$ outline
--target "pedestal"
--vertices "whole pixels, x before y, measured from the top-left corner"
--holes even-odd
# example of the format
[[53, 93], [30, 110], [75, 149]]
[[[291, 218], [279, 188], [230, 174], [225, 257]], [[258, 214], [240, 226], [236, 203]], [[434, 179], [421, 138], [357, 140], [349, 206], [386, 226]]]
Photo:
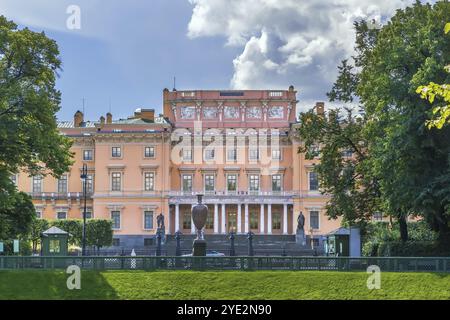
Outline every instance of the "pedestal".
[[158, 232], [161, 236], [161, 243], [164, 244], [165, 244], [166, 237], [165, 234], [165, 228], [157, 228], [157, 234]]
[[306, 238], [304, 230], [297, 230], [296, 237], [296, 243], [302, 246], [306, 246]]
[[193, 256], [206, 256], [206, 242], [205, 240], [195, 239], [193, 243]]

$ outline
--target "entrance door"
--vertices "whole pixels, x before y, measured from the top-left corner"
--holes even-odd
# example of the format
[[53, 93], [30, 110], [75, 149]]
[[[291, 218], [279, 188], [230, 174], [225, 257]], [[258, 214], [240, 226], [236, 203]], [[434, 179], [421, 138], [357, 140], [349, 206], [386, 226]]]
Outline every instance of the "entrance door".
[[228, 232], [236, 232], [237, 228], [237, 213], [235, 212], [229, 212], [228, 215]]

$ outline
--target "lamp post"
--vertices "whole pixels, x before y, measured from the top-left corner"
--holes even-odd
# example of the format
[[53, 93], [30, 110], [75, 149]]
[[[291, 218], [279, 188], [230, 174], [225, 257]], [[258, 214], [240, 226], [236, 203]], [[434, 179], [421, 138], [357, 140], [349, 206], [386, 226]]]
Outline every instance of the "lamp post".
[[83, 185], [83, 195], [84, 201], [83, 216], [83, 220], [82, 241], [82, 256], [86, 256], [86, 208], [87, 188], [87, 165], [83, 164], [81, 176], [80, 177], [82, 181]]

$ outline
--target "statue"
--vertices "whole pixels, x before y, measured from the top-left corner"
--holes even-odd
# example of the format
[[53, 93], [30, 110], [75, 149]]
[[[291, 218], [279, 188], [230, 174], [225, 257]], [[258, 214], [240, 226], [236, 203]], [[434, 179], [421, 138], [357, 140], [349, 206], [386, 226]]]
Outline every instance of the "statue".
[[162, 213], [160, 213], [157, 217], [157, 228], [161, 230], [164, 230], [165, 228], [164, 217]]
[[301, 211], [297, 219], [297, 223], [296, 238], [296, 243], [301, 245], [304, 246], [306, 245], [306, 238], [304, 228], [305, 222], [305, 218], [302, 212]]
[[304, 231], [305, 218], [302, 212], [300, 212], [300, 213], [297, 220], [298, 223], [297, 228], [297, 234], [301, 229], [301, 231], [305, 232]]

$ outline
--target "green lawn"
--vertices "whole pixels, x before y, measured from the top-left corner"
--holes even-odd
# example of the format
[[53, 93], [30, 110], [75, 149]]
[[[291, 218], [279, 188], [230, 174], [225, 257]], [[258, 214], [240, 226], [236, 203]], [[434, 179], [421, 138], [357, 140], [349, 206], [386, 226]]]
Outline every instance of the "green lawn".
[[381, 273], [381, 290], [368, 290], [366, 284], [368, 276], [365, 272], [341, 272], [307, 271], [298, 272], [284, 271], [259, 271], [247, 272], [237, 271], [207, 272], [183, 271], [156, 271], [152, 272], [132, 271], [82, 272], [81, 290], [68, 290], [66, 286], [67, 275], [62, 271], [0, 271], [0, 299], [450, 299], [450, 274], [420, 273]]

